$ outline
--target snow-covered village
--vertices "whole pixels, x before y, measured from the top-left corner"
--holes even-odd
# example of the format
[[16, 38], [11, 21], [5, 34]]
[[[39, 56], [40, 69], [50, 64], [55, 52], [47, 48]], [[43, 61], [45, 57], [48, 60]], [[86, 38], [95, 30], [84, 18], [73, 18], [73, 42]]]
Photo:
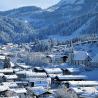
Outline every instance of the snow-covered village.
[[0, 3], [0, 98], [98, 98], [98, 40], [98, 0], [1, 0]]
[[[92, 36], [85, 39], [84, 37], [84, 41], [80, 39], [75, 42], [74, 40], [71, 40], [71, 42], [67, 43], [69, 41], [67, 41], [61, 45], [61, 43], [58, 43], [54, 41], [52, 41], [56, 43], [50, 43], [50, 39], [48, 42], [48, 46], [52, 46], [47, 51], [43, 52], [36, 52], [32, 49], [37, 45], [35, 43], [17, 44], [8, 43], [5, 45], [1, 45], [0, 48], [0, 66], [1, 64], [0, 73], [0, 98], [98, 98], [98, 79], [97, 75], [98, 69], [98, 62], [97, 57], [96, 48], [98, 44], [97, 40], [98, 38], [96, 35], [92, 35]], [[94, 45], [95, 50], [91, 53], [92, 48], [89, 49], [89, 47], [93, 45]], [[95, 51], [96, 55], [94, 57], [93, 55]], [[81, 50], [77, 48], [79, 48], [80, 46]], [[89, 51], [87, 48], [88, 47]]]

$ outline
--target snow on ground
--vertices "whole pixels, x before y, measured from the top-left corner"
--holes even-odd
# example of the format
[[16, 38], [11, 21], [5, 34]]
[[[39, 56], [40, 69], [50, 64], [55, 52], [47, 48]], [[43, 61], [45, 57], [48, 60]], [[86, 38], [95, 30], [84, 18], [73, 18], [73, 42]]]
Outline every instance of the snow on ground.
[[90, 71], [86, 71], [81, 73], [82, 75], [86, 75], [88, 78], [88, 80], [93, 80], [98, 81], [98, 76], [97, 75], [98, 71], [98, 67], [97, 69]]

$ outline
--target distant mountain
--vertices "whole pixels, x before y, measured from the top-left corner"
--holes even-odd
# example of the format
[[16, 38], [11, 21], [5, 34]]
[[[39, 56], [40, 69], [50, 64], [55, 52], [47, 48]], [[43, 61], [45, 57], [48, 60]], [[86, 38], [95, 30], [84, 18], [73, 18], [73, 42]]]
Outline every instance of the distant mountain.
[[[74, 37], [76, 34], [77, 36], [79, 35], [93, 33], [98, 33], [98, 28], [97, 30], [98, 22], [98, 0], [61, 0], [59, 3], [47, 9], [42, 9], [37, 7], [31, 6], [24, 7], [7, 11], [3, 12], [0, 12], [0, 26], [1, 36], [3, 32], [3, 36], [4, 37], [0, 36], [1, 40], [0, 38], [1, 41], [5, 40], [5, 42], [11, 41], [18, 42], [27, 42], [32, 41], [37, 38], [41, 39], [48, 38], [50, 34], [51, 35], [58, 35], [69, 36], [69, 35]], [[3, 39], [7, 37], [7, 41], [6, 39]], [[21, 36], [22, 34], [22, 38]]]
[[51, 11], [52, 9], [53, 13], [56, 12], [64, 12], [59, 14], [61, 15], [61, 14], [69, 16], [70, 15], [77, 15], [75, 16], [80, 15], [87, 13], [93, 13], [97, 11], [98, 11], [98, 0], [61, 0], [59, 3], [49, 8], [48, 7], [48, 12], [50, 10]]
[[9, 17], [14, 18], [18, 18], [16, 19], [22, 20], [26, 22], [30, 22], [28, 23], [32, 24], [32, 27], [33, 25], [36, 29], [37, 27], [40, 28], [41, 26], [40, 22], [41, 23], [44, 23], [45, 22], [45, 18], [47, 14], [48, 13], [40, 8], [32, 6], [26, 6], [28, 7], [23, 7], [16, 9], [11, 10], [3, 12], [0, 13], [0, 15]]
[[[98, 17], [98, 0], [61, 0], [59, 3], [47, 9], [47, 11], [51, 12], [51, 16], [53, 16], [56, 20], [57, 18], [57, 22], [54, 27], [55, 29], [53, 32], [55, 32], [56, 29], [57, 34], [59, 33], [60, 34], [69, 35], [73, 34], [74, 36], [74, 32], [79, 35], [81, 32], [81, 34], [85, 34], [86, 33], [86, 34], [93, 33], [98, 33], [97, 30], [98, 23], [97, 22], [97, 18], [95, 17]], [[78, 32], [78, 33], [75, 32], [79, 31]], [[84, 32], [85, 29], [85, 33]]]

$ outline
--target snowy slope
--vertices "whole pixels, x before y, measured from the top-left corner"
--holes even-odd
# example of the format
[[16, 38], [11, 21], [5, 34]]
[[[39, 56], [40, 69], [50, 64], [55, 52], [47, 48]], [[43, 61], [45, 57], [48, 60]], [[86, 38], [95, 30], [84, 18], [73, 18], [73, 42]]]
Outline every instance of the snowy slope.
[[[67, 36], [67, 38], [72, 38], [80, 35], [92, 33], [98, 33], [98, 27], [97, 29], [98, 23], [98, 1], [96, 0], [61, 0], [59, 3], [49, 8], [44, 10], [40, 8], [32, 6], [28, 7], [24, 7], [17, 9], [12, 10], [4, 12], [0, 12], [0, 16], [3, 17], [9, 18], [9, 16], [11, 20], [11, 17], [14, 22], [14, 19], [20, 21], [22, 21], [22, 24], [28, 24], [30, 29], [34, 30], [36, 31], [37, 39], [43, 39], [47, 38], [51, 36], [52, 38], [57, 38], [61, 39], [60, 37], [63, 36]], [[1, 31], [4, 32], [4, 37], [8, 32], [6, 31], [12, 31], [12, 23], [11, 25], [9, 21], [9, 25], [7, 28], [6, 22], [2, 21], [1, 25], [4, 29], [0, 28]], [[13, 29], [13, 32], [16, 32], [16, 29]], [[5, 24], [4, 27], [2, 24]], [[32, 32], [32, 35], [34, 38], [33, 34]], [[17, 22], [15, 21], [16, 23], [17, 25]], [[19, 29], [19, 28], [20, 27], [16, 28]], [[30, 33], [26, 34], [29, 35], [29, 34]], [[22, 33], [24, 32], [23, 30]], [[25, 28], [27, 29], [29, 28]], [[27, 31], [29, 30], [25, 30]], [[58, 35], [59, 37], [57, 37]], [[53, 34], [53, 37], [52, 36]], [[24, 39], [25, 41], [25, 38]]]
[[94, 69], [96, 70], [88, 71], [82, 73], [80, 74], [85, 75], [89, 78], [87, 79], [90, 80], [98, 81], [98, 76], [95, 75], [98, 73], [98, 69]]

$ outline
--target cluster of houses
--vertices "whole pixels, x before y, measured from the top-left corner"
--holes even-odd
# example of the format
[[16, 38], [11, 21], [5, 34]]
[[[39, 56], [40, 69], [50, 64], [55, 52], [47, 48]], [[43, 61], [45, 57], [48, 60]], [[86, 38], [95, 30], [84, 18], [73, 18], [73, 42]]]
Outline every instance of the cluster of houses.
[[[54, 66], [42, 67], [35, 67], [24, 64], [26, 63], [13, 62], [16, 55], [16, 51], [22, 51], [25, 49], [20, 47], [17, 45], [9, 44], [5, 46], [0, 50], [0, 65], [4, 66], [0, 68], [0, 98], [98, 98], [98, 81], [90, 81], [86, 75], [81, 75], [81, 71], [83, 71], [78, 67], [58, 67]], [[57, 55], [52, 54], [45, 57], [53, 64], [55, 61], [61, 63], [63, 62], [64, 63], [66, 62], [75, 65], [83, 65], [87, 66], [91, 65], [91, 61], [96, 61], [97, 61], [95, 57], [95, 60], [92, 60], [92, 59], [87, 52], [81, 51], [73, 51], [72, 49], [68, 49], [64, 54], [55, 54]], [[62, 94], [62, 92], [65, 92], [62, 97], [57, 93], [55, 92], [59, 91], [59, 89], [61, 90], [60, 94]], [[30, 50], [27, 46], [26, 49]]]
[[[0, 71], [0, 98], [56, 98], [55, 95], [56, 90], [57, 90], [62, 87], [62, 91], [64, 89], [66, 93], [69, 97], [67, 98], [98, 98], [98, 81], [90, 81], [87, 76], [83, 75], [80, 74], [81, 70], [78, 68], [51, 68], [33, 67], [27, 65], [23, 63], [17, 63], [15, 64], [10, 61], [11, 62], [5, 64], [11, 64], [9, 65], [11, 66], [5, 65], [4, 64], [4, 68], [1, 68]], [[65, 94], [64, 96], [66, 96]]]
[[67, 48], [63, 46], [60, 47], [64, 47], [60, 49], [58, 48], [59, 46], [58, 47], [54, 47], [51, 52], [51, 53], [46, 56], [47, 60], [50, 64], [55, 64], [68, 63], [68, 64], [82, 66], [86, 68], [93, 67], [97, 67], [98, 65], [98, 54], [96, 54], [96, 55], [92, 57], [91, 54], [86, 51], [80, 50], [81, 51], [77, 50], [74, 50], [73, 47]]

